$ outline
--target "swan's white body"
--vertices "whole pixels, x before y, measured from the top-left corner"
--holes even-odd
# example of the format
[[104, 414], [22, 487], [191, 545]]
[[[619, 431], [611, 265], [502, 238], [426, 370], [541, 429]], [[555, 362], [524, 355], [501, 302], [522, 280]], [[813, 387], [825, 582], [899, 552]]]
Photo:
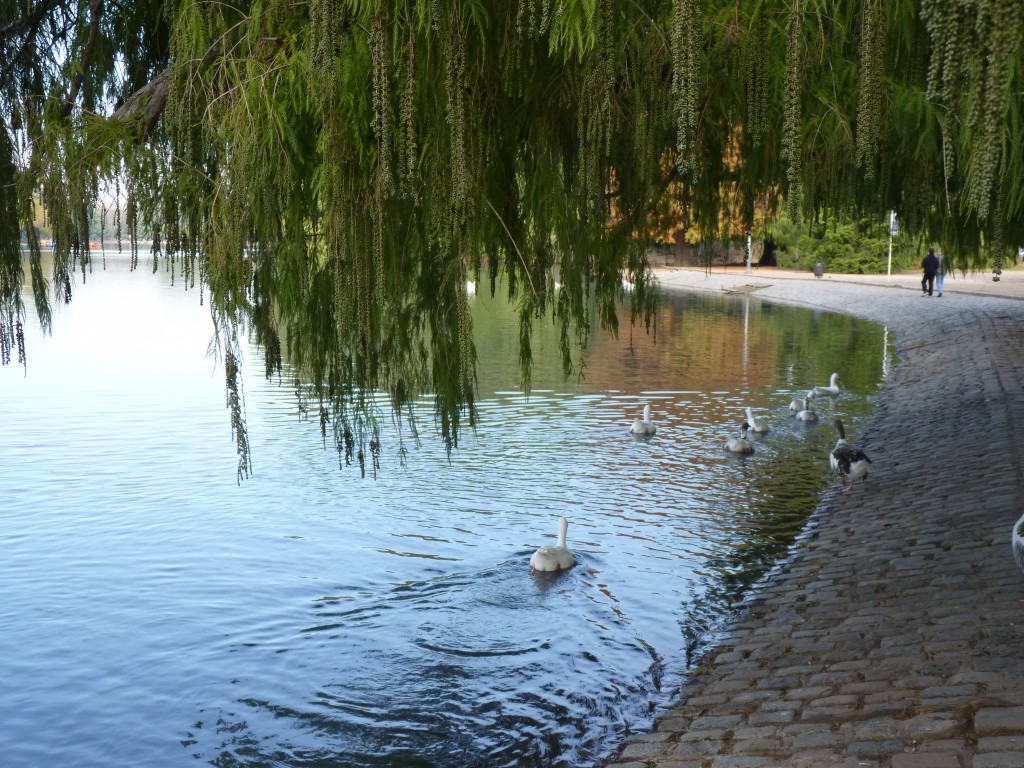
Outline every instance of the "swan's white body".
[[791, 402], [789, 407], [791, 412], [795, 413], [805, 409], [805, 401], [809, 399], [809, 400], [813, 401], [815, 397], [815, 389], [811, 388], [802, 398], [794, 398]]
[[750, 431], [757, 433], [767, 433], [769, 430], [769, 425], [767, 419], [753, 416], [752, 410], [749, 406], [745, 408]]
[[644, 406], [643, 419], [634, 419], [632, 426], [630, 428], [631, 433], [639, 435], [654, 435], [657, 430], [656, 426], [651, 420], [650, 416], [651, 410], [650, 404]]
[[832, 373], [830, 379], [830, 384], [827, 386], [815, 386], [811, 392], [811, 396], [815, 397], [820, 396], [835, 396], [839, 394], [840, 390], [838, 383], [840, 380], [838, 373]]
[[746, 438], [749, 427], [749, 423], [745, 422], [741, 425], [740, 437], [730, 437], [725, 444], [725, 450], [735, 453], [748, 454], [755, 452], [752, 443]]
[[575, 558], [566, 545], [566, 538], [568, 523], [565, 517], [558, 519], [558, 538], [557, 545], [553, 547], [539, 547], [530, 560], [531, 572], [541, 571], [546, 572], [553, 572], [565, 570], [571, 568], [575, 565]]
[[[1011, 536], [1011, 540], [1014, 557], [1019, 566], [1024, 570], [1024, 514], [1014, 524]], [[1024, 598], [1019, 601], [1024, 604]]]
[[855, 483], [868, 475], [871, 462], [867, 455], [858, 448], [849, 444], [845, 437], [845, 431], [841, 419], [835, 419], [834, 424], [839, 434], [836, 446], [829, 455], [830, 465], [845, 487], [845, 492], [851, 491]]
[[1011, 539], [1014, 556], [1019, 566], [1024, 570], [1024, 515], [1022, 515], [1014, 525]]
[[817, 423], [819, 419], [818, 415], [814, 410], [811, 398], [807, 397], [802, 400], [802, 407], [796, 414], [796, 419], [808, 423]]

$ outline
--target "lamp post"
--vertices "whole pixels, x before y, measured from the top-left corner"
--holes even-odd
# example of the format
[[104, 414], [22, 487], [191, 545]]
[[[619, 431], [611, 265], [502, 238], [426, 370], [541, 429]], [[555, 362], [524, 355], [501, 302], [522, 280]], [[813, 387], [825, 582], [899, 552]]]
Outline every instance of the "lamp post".
[[751, 265], [752, 243], [752, 233], [748, 228], [746, 248], [746, 265], [745, 274], [751, 274]]
[[895, 211], [890, 211], [890, 232], [888, 252], [887, 281], [891, 281], [892, 242], [893, 237], [898, 231], [898, 226]]

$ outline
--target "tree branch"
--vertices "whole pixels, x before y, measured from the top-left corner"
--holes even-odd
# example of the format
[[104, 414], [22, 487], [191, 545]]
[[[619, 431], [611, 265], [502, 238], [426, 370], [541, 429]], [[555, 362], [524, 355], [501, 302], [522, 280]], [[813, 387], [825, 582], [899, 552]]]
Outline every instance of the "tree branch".
[[121, 120], [129, 120], [138, 116], [142, 117], [143, 137], [147, 136], [154, 128], [166, 105], [170, 86], [170, 78], [171, 70], [169, 67], [157, 75], [149, 82], [134, 92], [112, 113], [111, 118]]
[[19, 61], [32, 46], [47, 15], [60, 5], [61, 0], [49, 0], [45, 2], [40, 2], [29, 17], [12, 22], [0, 30], [0, 38], [9, 38], [24, 32], [26, 36], [21, 45], [0, 73], [0, 84], [4, 83], [11, 74]]
[[62, 111], [62, 116], [66, 118], [70, 115], [76, 101], [85, 78], [85, 74], [89, 68], [99, 32], [99, 24], [104, 8], [104, 0], [89, 0], [90, 12], [89, 34], [83, 49], [80, 68], [73, 78], [71, 89]]

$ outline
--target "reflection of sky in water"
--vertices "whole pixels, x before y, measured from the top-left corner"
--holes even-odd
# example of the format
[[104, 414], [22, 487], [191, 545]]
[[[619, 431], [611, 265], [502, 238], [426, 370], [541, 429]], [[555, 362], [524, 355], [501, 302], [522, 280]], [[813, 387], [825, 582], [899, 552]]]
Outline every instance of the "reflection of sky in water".
[[[386, 446], [377, 480], [363, 480], [321, 444], [318, 424], [299, 421], [292, 387], [264, 382], [256, 364], [246, 367], [246, 405], [256, 476], [238, 486], [220, 368], [205, 352], [213, 328], [197, 292], [169, 286], [164, 274], [128, 273], [124, 259], [112, 258], [57, 314], [51, 339], [29, 329], [29, 368], [0, 368], [1, 540], [0, 653], [8, 692], [0, 703], [6, 765], [181, 765], [183, 754], [220, 765], [586, 765], [670, 701], [686, 657], [740, 589], [780, 552], [811, 506], [824, 480], [832, 413], [842, 415], [855, 435], [883, 366], [883, 329], [842, 318], [704, 295], [667, 300], [657, 313], [657, 344], [640, 329], [593, 335], [584, 380], [562, 380], [549, 328], [536, 329], [534, 387], [529, 397], [518, 391], [515, 318], [485, 295], [473, 299], [481, 372], [480, 425], [449, 458], [430, 432], [430, 399], [423, 399], [423, 443], [402, 466]], [[530, 576], [526, 564], [533, 547], [553, 542], [559, 515], [566, 516], [579, 567], [559, 576]], [[790, 420], [789, 400], [838, 369], [851, 391], [820, 405], [823, 424], [809, 428]], [[721, 446], [738, 427], [747, 404], [770, 418], [773, 430], [750, 458], [727, 456]], [[632, 439], [627, 427], [648, 401], [660, 432], [652, 439]]]

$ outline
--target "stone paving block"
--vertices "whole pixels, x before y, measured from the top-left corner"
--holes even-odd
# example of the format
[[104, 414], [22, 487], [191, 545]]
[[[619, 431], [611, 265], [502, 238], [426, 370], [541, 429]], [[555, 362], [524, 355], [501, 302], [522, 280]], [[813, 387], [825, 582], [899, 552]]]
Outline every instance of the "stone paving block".
[[655, 727], [660, 730], [670, 733], [674, 733], [688, 728], [691, 722], [689, 718], [681, 717], [665, 716], [657, 722]]
[[807, 704], [808, 707], [842, 707], [855, 708], [859, 700], [857, 696], [848, 694], [839, 694], [831, 696], [810, 700]]
[[847, 753], [852, 756], [868, 758], [885, 759], [893, 755], [904, 752], [904, 743], [899, 740], [870, 740], [866, 741], [851, 742], [847, 746]]
[[784, 742], [794, 751], [802, 751], [810, 749], [818, 749], [828, 747], [839, 747], [845, 744], [843, 739], [839, 733], [828, 731], [808, 733], [796, 736]]
[[1024, 707], [1005, 707], [1001, 708], [990, 708], [980, 709], [975, 715], [974, 721], [976, 733], [980, 736], [1007, 734], [1019, 734], [1024, 736]]
[[675, 745], [670, 752], [671, 756], [681, 758], [695, 758], [715, 755], [723, 751], [726, 742], [718, 739], [704, 739], [702, 740], [686, 741]]
[[620, 757], [628, 759], [647, 758], [652, 758], [663, 754], [666, 750], [666, 745], [663, 743], [635, 742], [637, 743], [629, 743], [620, 751]]
[[781, 739], [775, 738], [760, 738], [756, 739], [735, 740], [731, 747], [731, 754], [737, 754], [770, 756], [776, 754], [781, 746]]
[[747, 722], [753, 726], [776, 725], [782, 725], [790, 722], [795, 718], [796, 711], [791, 709], [782, 709], [774, 711], [760, 711], [751, 713], [747, 718]]
[[964, 721], [955, 714], [947, 712], [939, 712], [919, 715], [905, 720], [898, 721], [900, 734], [904, 739], [915, 742], [921, 742], [929, 740], [944, 739], [960, 734], [964, 728]]
[[743, 719], [741, 715], [726, 715], [722, 716], [710, 716], [700, 717], [693, 720], [691, 727], [694, 731], [711, 730], [720, 730], [733, 728], [741, 723]]
[[980, 753], [975, 755], [971, 764], [971, 768], [1024, 768], [1024, 753], [1001, 752], [995, 753]]
[[977, 749], [978, 753], [1001, 751], [1024, 751], [1024, 735], [1020, 736], [999, 736], [983, 737], [978, 740]]
[[785, 764], [777, 761], [769, 757], [741, 755], [726, 755], [716, 757], [711, 764], [712, 768], [785, 768]]
[[830, 723], [843, 722], [856, 717], [856, 711], [851, 707], [821, 707], [819, 708], [806, 708], [800, 714], [800, 720], [807, 722], [826, 722]]
[[903, 753], [892, 756], [891, 768], [962, 768], [962, 764], [958, 756], [951, 754], [947, 755], [922, 753]]

